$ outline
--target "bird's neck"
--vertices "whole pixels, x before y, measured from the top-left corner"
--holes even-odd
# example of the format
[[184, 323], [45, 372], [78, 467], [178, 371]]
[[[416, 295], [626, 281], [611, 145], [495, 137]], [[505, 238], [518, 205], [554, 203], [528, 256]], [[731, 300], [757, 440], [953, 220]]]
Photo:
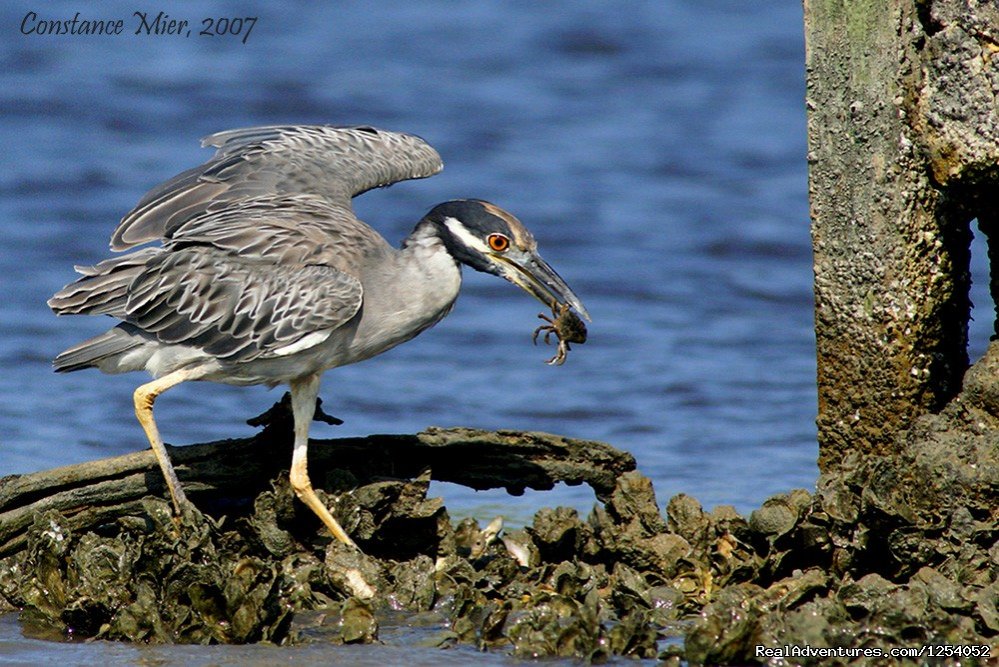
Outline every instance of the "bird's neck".
[[430, 304], [444, 308], [443, 316], [457, 297], [461, 282], [461, 274], [460, 263], [451, 251], [443, 235], [441, 227], [437, 223], [424, 219], [418, 224], [410, 235], [403, 241], [402, 246], [396, 257], [396, 269], [399, 282], [408, 281], [407, 290], [413, 296], [423, 301], [425, 307]]
[[448, 251], [431, 223], [422, 222], [404, 241], [400, 250], [391, 252], [383, 262], [376, 263], [364, 276], [364, 301], [363, 314], [350, 352], [351, 362], [366, 358], [406, 341], [440, 321], [450, 310], [457, 296], [461, 283], [461, 271], [458, 263]]
[[446, 251], [458, 265], [459, 261], [452, 250], [449, 232], [439, 223], [424, 217], [402, 243], [402, 253], [413, 253], [417, 255], [425, 255], [427, 251], [436, 252], [440, 250]]

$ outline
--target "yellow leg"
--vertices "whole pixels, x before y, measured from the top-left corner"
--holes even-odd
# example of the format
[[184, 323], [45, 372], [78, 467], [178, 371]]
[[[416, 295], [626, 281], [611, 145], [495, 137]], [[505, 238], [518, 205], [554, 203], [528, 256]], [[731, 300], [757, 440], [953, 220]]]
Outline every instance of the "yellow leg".
[[138, 387], [133, 394], [136, 416], [145, 432], [165, 478], [174, 505], [179, 515], [182, 505], [189, 504], [183, 491], [155, 422], [152, 410], [156, 397], [170, 388], [184, 381], [200, 377], [201, 373], [195, 369], [181, 369]]
[[290, 475], [291, 485], [299, 499], [307, 505], [322, 521], [336, 539], [345, 544], [357, 548], [354, 543], [314, 492], [307, 470], [307, 453], [309, 428], [315, 413], [315, 406], [319, 388], [319, 375], [312, 375], [290, 382], [294, 423], [295, 440]]

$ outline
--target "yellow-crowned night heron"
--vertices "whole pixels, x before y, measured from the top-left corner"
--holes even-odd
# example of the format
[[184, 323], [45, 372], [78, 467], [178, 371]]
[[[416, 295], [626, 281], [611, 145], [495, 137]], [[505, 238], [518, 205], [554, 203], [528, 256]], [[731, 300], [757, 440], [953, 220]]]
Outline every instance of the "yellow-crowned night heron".
[[208, 136], [202, 143], [219, 148], [209, 162], [182, 173], [147, 193], [114, 230], [110, 247], [117, 252], [157, 240], [162, 243], [76, 270], [83, 276], [54, 295], [48, 303], [57, 314], [108, 314], [122, 321], [113, 329], [64, 351], [53, 362], [59, 372], [95, 367], [110, 374], [145, 369], [156, 379], [134, 390], [135, 410], [163, 472], [177, 511], [187, 502], [153, 418], [152, 407], [157, 395], [184, 381], [203, 380], [237, 385], [290, 384], [295, 440], [289, 480], [299, 498], [315, 512], [339, 541], [354, 544], [313, 491], [307, 472], [308, 432], [324, 370], [367, 359], [410, 339], [438, 322], [451, 310], [461, 283], [460, 263], [507, 279], [548, 305], [567, 304], [586, 316], [584, 307], [559, 275], [538, 255], [534, 237], [514, 216], [483, 200], [455, 200], [435, 206], [396, 250], [352, 212], [351, 198], [370, 189], [403, 180], [432, 176], [443, 168], [438, 153], [418, 137], [364, 127], [276, 126], [232, 130]]

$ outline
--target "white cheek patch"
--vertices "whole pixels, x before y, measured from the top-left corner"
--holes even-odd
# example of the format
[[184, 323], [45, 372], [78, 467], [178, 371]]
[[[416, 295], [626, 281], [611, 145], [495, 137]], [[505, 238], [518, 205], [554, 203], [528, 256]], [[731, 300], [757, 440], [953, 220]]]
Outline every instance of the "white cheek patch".
[[453, 235], [468, 247], [483, 254], [491, 254], [492, 250], [479, 238], [470, 232], [461, 222], [451, 216], [444, 219], [444, 224]]

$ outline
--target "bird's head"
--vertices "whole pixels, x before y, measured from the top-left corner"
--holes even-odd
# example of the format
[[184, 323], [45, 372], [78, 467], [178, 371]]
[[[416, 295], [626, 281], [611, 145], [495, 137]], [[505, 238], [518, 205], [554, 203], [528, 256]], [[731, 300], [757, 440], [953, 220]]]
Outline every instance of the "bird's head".
[[584, 306], [566, 283], [538, 253], [536, 241], [528, 229], [514, 216], [493, 204], [481, 200], [470, 199], [450, 201], [437, 205], [425, 217], [435, 224], [446, 248], [455, 259], [479, 271], [497, 275], [520, 287], [549, 307], [567, 304], [588, 320], [589, 316]]

